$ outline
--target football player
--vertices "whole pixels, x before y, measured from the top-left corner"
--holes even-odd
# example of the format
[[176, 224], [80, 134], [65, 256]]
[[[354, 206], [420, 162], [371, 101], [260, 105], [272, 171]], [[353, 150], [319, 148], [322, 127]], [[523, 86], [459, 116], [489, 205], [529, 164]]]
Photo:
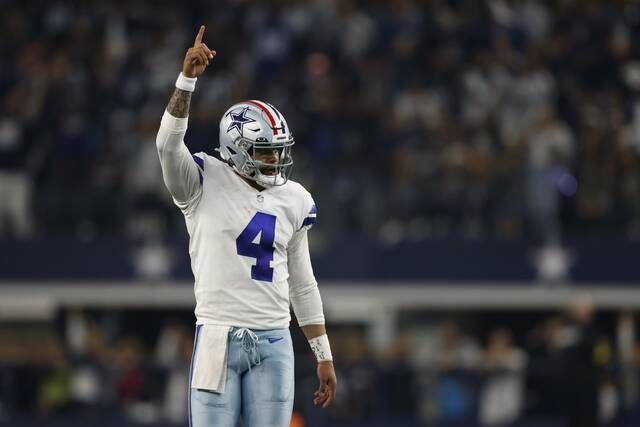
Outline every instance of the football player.
[[310, 261], [307, 232], [316, 221], [316, 207], [310, 194], [299, 184], [289, 179], [292, 163], [291, 153], [294, 142], [291, 131], [282, 113], [268, 103], [256, 100], [240, 102], [230, 107], [220, 120], [218, 149], [221, 159], [202, 153], [192, 155], [184, 144], [190, 101], [197, 80], [217, 54], [202, 42], [205, 27], [201, 25], [192, 47], [187, 51], [175, 90], [164, 113], [156, 141], [165, 184], [184, 216], [190, 238], [189, 249], [195, 282], [196, 330], [189, 379], [189, 424], [196, 427], [226, 426], [233, 427], [241, 417], [246, 427], [289, 427], [294, 399], [294, 357], [289, 329], [291, 304], [301, 327], [318, 361], [317, 373], [320, 384], [314, 395], [314, 404], [328, 407], [335, 397], [336, 379], [329, 342], [325, 329], [322, 302]]

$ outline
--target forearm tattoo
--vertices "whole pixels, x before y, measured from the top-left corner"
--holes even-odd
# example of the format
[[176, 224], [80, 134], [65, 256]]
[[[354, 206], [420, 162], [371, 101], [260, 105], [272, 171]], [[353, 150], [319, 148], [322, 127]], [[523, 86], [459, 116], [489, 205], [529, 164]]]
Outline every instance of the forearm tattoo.
[[191, 97], [192, 93], [187, 91], [176, 88], [167, 106], [167, 110], [172, 116], [180, 118], [184, 118], [188, 116]]

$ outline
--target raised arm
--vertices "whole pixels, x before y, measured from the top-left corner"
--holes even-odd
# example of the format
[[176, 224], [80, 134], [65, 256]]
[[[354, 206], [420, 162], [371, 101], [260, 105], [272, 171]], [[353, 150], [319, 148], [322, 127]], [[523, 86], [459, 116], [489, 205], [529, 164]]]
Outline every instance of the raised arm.
[[205, 27], [201, 26], [195, 40], [193, 47], [189, 48], [185, 56], [182, 72], [178, 78], [174, 92], [168, 104], [162, 119], [156, 142], [163, 173], [164, 182], [177, 205], [183, 209], [187, 209], [201, 195], [202, 171], [201, 166], [191, 154], [184, 143], [184, 138], [187, 128], [188, 116], [191, 97], [198, 76], [202, 74], [216, 53], [208, 48], [202, 41]]

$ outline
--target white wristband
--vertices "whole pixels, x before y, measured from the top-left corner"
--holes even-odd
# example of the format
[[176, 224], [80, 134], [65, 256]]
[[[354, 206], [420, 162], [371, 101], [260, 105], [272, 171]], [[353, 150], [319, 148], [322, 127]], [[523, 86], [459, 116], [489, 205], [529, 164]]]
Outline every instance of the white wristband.
[[312, 350], [315, 355], [318, 362], [328, 361], [332, 361], [333, 359], [329, 342], [328, 335], [324, 334], [313, 338], [308, 341]]
[[187, 77], [181, 72], [178, 77], [175, 84], [176, 88], [190, 92], [194, 92], [197, 79], [197, 77]]

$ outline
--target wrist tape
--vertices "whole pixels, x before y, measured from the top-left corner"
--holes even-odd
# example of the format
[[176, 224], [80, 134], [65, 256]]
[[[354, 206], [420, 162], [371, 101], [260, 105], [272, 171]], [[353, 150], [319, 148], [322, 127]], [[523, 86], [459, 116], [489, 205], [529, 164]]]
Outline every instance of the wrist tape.
[[324, 334], [313, 338], [308, 341], [312, 350], [315, 355], [318, 362], [328, 361], [332, 361], [333, 359], [329, 342], [328, 335]]
[[197, 79], [197, 77], [187, 77], [181, 72], [178, 77], [175, 84], [176, 88], [190, 92], [194, 92]]

